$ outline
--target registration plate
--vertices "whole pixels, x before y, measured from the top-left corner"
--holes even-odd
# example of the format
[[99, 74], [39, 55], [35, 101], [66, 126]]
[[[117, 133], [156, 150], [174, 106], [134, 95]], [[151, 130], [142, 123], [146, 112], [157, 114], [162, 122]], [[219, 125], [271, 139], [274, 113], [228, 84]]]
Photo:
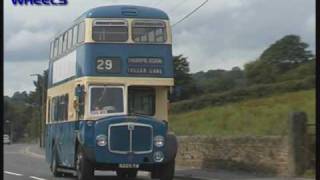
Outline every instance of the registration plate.
[[122, 168], [127, 168], [125, 169], [129, 168], [127, 169], [131, 168], [138, 169], [139, 168], [139, 164], [119, 164], [119, 166], [117, 167]]

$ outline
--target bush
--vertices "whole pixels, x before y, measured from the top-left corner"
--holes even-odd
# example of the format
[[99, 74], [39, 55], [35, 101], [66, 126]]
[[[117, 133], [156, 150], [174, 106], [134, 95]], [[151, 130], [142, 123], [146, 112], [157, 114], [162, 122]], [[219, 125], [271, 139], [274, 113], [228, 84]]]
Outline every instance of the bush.
[[171, 113], [178, 113], [183, 112], [200, 109], [209, 106], [217, 106], [222, 105], [233, 102], [238, 102], [244, 100], [270, 96], [271, 95], [279, 94], [288, 92], [292, 92], [311, 89], [315, 87], [315, 76], [310, 76], [300, 80], [292, 80], [279, 83], [271, 84], [266, 84], [254, 85], [247, 88], [236, 89], [222, 93], [214, 93], [203, 95], [193, 99], [181, 101], [176, 103], [172, 103], [170, 110]]

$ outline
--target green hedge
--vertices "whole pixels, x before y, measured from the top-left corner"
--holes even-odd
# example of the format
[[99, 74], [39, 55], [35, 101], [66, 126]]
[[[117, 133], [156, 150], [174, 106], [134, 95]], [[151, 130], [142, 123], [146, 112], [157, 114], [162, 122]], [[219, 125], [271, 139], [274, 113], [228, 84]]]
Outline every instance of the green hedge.
[[209, 106], [217, 106], [229, 103], [243, 101], [241, 100], [253, 99], [262, 97], [266, 97], [271, 95], [284, 93], [289, 92], [293, 92], [302, 90], [306, 90], [310, 89], [315, 88], [315, 76], [309, 76], [305, 78], [300, 80], [292, 80], [279, 83], [272, 84], [268, 84], [254, 85], [247, 88], [236, 89], [222, 93], [218, 93], [206, 94], [195, 98], [174, 103], [171, 104], [170, 111], [172, 113], [177, 113], [195, 110], [203, 108]]

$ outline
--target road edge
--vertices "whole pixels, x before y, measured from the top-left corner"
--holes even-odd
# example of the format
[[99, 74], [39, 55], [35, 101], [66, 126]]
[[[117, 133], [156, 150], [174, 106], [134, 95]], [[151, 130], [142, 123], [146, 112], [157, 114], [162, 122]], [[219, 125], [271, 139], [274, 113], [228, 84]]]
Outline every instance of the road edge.
[[45, 156], [34, 152], [30, 151], [31, 146], [27, 146], [24, 150], [24, 153], [27, 154], [31, 155], [31, 156], [43, 159], [45, 159]]
[[[37, 158], [45, 159], [45, 156], [41, 154], [34, 152], [32, 152], [31, 147], [32, 146], [26, 146], [28, 147], [24, 148], [23, 153], [24, 153]], [[185, 176], [181, 175], [175, 175], [175, 178], [183, 180], [186, 179], [190, 180], [189, 179], [191, 178], [195, 180], [210, 180], [209, 178], [201, 177], [194, 176], [190, 175]]]

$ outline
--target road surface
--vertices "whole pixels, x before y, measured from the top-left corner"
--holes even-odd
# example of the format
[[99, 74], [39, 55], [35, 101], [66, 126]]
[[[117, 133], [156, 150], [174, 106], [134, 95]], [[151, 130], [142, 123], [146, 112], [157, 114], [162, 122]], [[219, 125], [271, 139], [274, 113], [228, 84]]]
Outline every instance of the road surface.
[[[49, 165], [45, 161], [43, 153], [35, 144], [13, 144], [9, 145], [4, 145], [4, 179], [7, 180], [75, 180], [75, 177], [63, 177], [57, 178], [53, 177], [49, 169]], [[233, 172], [220, 170], [208, 171], [193, 169], [177, 168], [175, 180], [197, 180], [201, 179], [220, 180], [284, 180], [288, 179], [293, 180], [308, 180], [301, 178], [290, 178], [268, 177], [259, 176], [251, 174], [240, 172]], [[119, 180], [119, 178], [115, 177], [115, 173], [111, 172], [107, 172], [95, 171], [96, 176], [94, 180]], [[150, 180], [146, 173], [141, 173], [139, 172], [137, 180]]]

